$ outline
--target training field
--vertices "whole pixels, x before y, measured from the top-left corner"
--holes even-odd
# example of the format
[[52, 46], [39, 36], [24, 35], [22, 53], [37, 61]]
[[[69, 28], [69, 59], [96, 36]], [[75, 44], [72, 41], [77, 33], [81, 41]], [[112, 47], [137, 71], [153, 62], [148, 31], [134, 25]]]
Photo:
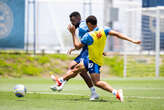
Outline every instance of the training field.
[[[90, 92], [86, 85], [85, 85], [84, 81], [77, 78], [73, 80], [70, 80], [65, 86], [64, 90], [61, 92], [53, 92], [48, 88], [53, 84], [51, 80], [47, 78], [35, 78], [31, 77], [33, 78], [22, 78], [18, 79], [12, 78], [6, 79], [8, 78], [0, 78], [0, 110], [164, 110], [164, 78], [155, 79], [149, 78], [125, 78], [127, 79], [122, 78], [104, 79], [114, 87], [117, 88], [123, 88], [124, 92], [125, 100], [122, 104], [117, 100], [110, 94], [104, 91], [97, 88], [96, 89], [100, 96], [100, 99], [96, 101], [91, 101], [87, 100], [89, 99]], [[23, 98], [17, 98], [12, 91], [15, 85], [20, 83], [25, 85], [29, 93]]]

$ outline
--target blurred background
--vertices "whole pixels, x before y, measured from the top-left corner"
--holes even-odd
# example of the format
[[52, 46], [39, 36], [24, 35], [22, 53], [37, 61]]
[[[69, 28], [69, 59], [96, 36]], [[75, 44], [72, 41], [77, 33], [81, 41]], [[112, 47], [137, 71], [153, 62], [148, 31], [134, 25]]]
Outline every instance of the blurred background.
[[[113, 37], [108, 37], [107, 44], [104, 52], [115, 53], [105, 59], [105, 64], [104, 69], [107, 74], [128, 77], [126, 76], [133, 77], [143, 76], [150, 77], [155, 77], [164, 76], [164, 1], [160, 0], [83, 0], [79, 1], [75, 0], [0, 0], [0, 48], [1, 54], [5, 53], [20, 52], [30, 53], [34, 55], [41, 54], [54, 54], [58, 53], [62, 54], [66, 54], [68, 49], [73, 48], [72, 40], [71, 36], [67, 29], [68, 24], [70, 24], [69, 18], [69, 14], [74, 11], [79, 11], [81, 14], [83, 19], [90, 15], [95, 15], [98, 20], [98, 26], [108, 26], [134, 39], [143, 41], [141, 42], [143, 43], [139, 46], [133, 44]], [[47, 70], [46, 72], [52, 71], [58, 73], [64, 72], [59, 70], [60, 66], [55, 70]], [[34, 71], [30, 72], [27, 70], [25, 72], [30, 74], [37, 73]], [[16, 76], [20, 76], [19, 71], [15, 71]], [[11, 66], [9, 61], [7, 63], [7, 69]], [[8, 72], [0, 71], [1, 75]], [[0, 70], [3, 70], [4, 64], [2, 64]], [[47, 58], [43, 59], [47, 64], [49, 60], [45, 60]], [[1, 63], [3, 61], [6, 62], [6, 60], [1, 58]], [[40, 73], [43, 71], [41, 69], [36, 72]], [[77, 50], [75, 53], [76, 54], [80, 53]], [[36, 67], [34, 70], [41, 67]], [[31, 68], [35, 65], [28, 67]]]

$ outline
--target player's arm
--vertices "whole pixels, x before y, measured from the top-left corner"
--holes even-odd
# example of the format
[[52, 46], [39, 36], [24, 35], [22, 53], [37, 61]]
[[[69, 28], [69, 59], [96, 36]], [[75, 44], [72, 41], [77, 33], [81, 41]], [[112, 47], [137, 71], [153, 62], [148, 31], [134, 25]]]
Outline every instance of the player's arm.
[[116, 52], [103, 52], [103, 55], [106, 56], [111, 56], [118, 55], [122, 55], [120, 53]]
[[75, 51], [76, 49], [77, 48], [72, 48], [68, 50], [67, 54], [71, 55], [72, 51]]
[[71, 25], [68, 25], [68, 29], [69, 31], [72, 35], [74, 46], [76, 50], [77, 50], [81, 49], [84, 45], [80, 42], [79, 41], [75, 33], [76, 29], [75, 26]]
[[134, 40], [127, 36], [119, 32], [112, 30], [109, 32], [109, 35], [115, 36], [121, 39], [126, 40], [135, 44], [140, 44], [142, 42], [138, 40]]

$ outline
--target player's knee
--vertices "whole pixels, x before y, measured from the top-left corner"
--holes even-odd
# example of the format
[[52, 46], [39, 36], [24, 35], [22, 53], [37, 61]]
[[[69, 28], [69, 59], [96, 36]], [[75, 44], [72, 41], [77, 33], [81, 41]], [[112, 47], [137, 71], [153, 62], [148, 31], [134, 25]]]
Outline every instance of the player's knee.
[[68, 68], [68, 69], [72, 69], [77, 65], [71, 62]]
[[96, 87], [99, 87], [100, 85], [99, 81], [94, 81], [96, 82], [93, 82]]
[[72, 76], [72, 78], [76, 77], [77, 75], [77, 73], [74, 73]]
[[78, 67], [76, 67], [73, 69], [72, 70], [73, 73], [77, 73], [79, 71]]
[[81, 63], [77, 65], [78, 67], [78, 69], [83, 70], [85, 69], [84, 65]]
[[80, 73], [81, 76], [86, 76], [87, 75], [88, 76], [87, 72], [84, 68], [84, 70], [81, 70]]

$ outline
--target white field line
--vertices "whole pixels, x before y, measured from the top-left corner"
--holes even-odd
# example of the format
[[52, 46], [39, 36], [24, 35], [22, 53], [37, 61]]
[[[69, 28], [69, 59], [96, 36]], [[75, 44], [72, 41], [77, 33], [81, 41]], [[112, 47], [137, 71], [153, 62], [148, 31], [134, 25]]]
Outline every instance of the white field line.
[[[164, 88], [121, 88], [124, 90], [164, 90]], [[81, 91], [85, 90], [84, 91], [89, 89], [84, 89], [86, 88], [82, 89], [76, 88], [78, 89], [72, 89], [75, 90], [81, 90], [79, 91], [83, 90]], [[73, 91], [71, 90], [65, 90], [68, 91]]]
[[125, 89], [132, 90], [130, 89], [135, 90], [164, 90], [164, 88], [122, 88]]
[[[26, 92], [30, 94], [36, 94], [34, 93], [39, 94], [53, 94], [64, 95], [68, 95], [81, 96], [87, 96], [85, 94], [81, 94], [67, 93], [53, 92]], [[146, 99], [164, 99], [164, 97], [153, 97], [139, 96], [123, 96], [126, 98], [133, 98]], [[115, 97], [113, 96], [107, 96], [109, 97]], [[106, 96], [108, 95], [104, 95]]]

